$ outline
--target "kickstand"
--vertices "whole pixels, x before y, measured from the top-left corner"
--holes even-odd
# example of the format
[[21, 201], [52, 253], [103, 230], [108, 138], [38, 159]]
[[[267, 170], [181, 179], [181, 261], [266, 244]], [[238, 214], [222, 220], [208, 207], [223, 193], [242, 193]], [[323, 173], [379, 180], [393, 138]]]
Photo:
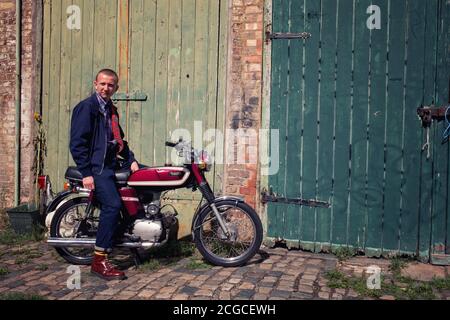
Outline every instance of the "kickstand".
[[130, 248], [130, 250], [133, 256], [133, 258], [135, 265], [136, 270], [137, 270], [139, 265], [141, 264], [142, 260], [142, 259], [139, 253], [137, 248]]

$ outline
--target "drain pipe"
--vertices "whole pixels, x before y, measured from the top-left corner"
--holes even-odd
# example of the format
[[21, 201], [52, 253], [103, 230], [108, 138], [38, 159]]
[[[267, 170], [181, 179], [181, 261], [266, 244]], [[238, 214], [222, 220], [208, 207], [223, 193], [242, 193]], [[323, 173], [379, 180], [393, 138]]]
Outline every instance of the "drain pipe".
[[15, 101], [15, 131], [16, 135], [15, 144], [15, 189], [14, 202], [15, 206], [18, 206], [20, 202], [20, 171], [21, 131], [21, 85], [22, 79], [21, 68], [22, 60], [21, 56], [22, 42], [22, 0], [16, 0], [16, 78]]

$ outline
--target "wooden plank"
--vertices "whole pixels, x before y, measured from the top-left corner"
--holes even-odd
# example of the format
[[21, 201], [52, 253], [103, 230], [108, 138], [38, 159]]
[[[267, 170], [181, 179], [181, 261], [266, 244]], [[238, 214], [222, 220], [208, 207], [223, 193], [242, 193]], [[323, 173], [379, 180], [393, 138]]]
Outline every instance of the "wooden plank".
[[104, 68], [105, 64], [105, 46], [106, 40], [105, 40], [108, 36], [106, 33], [106, 23], [105, 25], [107, 7], [106, 0], [96, 0], [94, 10], [95, 10], [94, 31], [94, 49], [93, 62], [94, 68], [92, 76], [93, 78], [99, 70]]
[[[205, 134], [210, 130], [213, 130], [217, 128], [217, 122], [216, 124], [217, 114], [218, 76], [219, 40], [220, 25], [219, 23], [220, 5], [220, 1], [217, 0], [213, 1], [209, 1], [208, 26], [208, 64], [207, 68], [208, 72], [207, 103], [207, 117], [204, 118], [203, 130], [202, 149], [204, 149], [212, 144], [214, 147], [214, 138]], [[214, 190], [215, 174], [214, 170], [212, 170], [206, 174], [206, 177], [211, 184], [211, 185]]]
[[[48, 133], [49, 125], [49, 121], [50, 115], [49, 110], [50, 102], [49, 104], [50, 96], [50, 86], [51, 54], [52, 16], [52, 3], [49, 1], [45, 1], [43, 11], [43, 55], [42, 78], [42, 116], [44, 125]], [[45, 171], [46, 173], [49, 169], [46, 165]]]
[[208, 27], [209, 0], [197, 0], [196, 3], [195, 39], [195, 56], [194, 73], [193, 106], [191, 115], [187, 117], [188, 124], [188, 128], [194, 128], [191, 132], [194, 147], [200, 149], [201, 147], [201, 138], [196, 136], [194, 125], [196, 121], [203, 123], [205, 118], [208, 118], [209, 109], [207, 108], [208, 104], [208, 41], [209, 36], [208, 31]]
[[117, 43], [117, 20], [118, 8], [118, 0], [108, 1], [108, 5], [106, 7], [106, 14], [104, 22], [105, 26], [105, 56], [104, 67], [116, 70], [116, 57], [117, 49], [116, 51]]
[[[67, 123], [67, 127], [68, 143], [69, 145], [70, 139], [70, 113], [73, 109], [81, 100], [85, 98], [81, 91], [82, 91], [82, 76], [83, 54], [83, 29], [79, 30], [71, 30], [72, 37], [71, 50], [72, 51], [70, 65], [71, 69], [70, 76], [70, 101], [67, 107], [69, 111], [69, 118]], [[72, 4], [79, 7], [81, 11], [83, 16], [84, 9], [84, 5], [83, 0], [73, 0]], [[75, 165], [75, 164], [69, 151], [68, 145], [67, 144], [66, 148], [68, 155], [68, 164], [71, 165]]]
[[141, 157], [139, 161], [150, 166], [154, 164], [154, 132], [153, 128], [155, 124], [156, 120], [154, 116], [155, 108], [154, 92], [155, 88], [155, 49], [156, 45], [155, 41], [156, 23], [156, 2], [152, 1], [144, 1], [144, 11], [143, 16], [145, 29], [144, 30], [144, 39], [142, 44], [143, 50], [142, 73], [142, 89], [148, 96], [148, 100], [142, 103], [142, 123], [143, 127], [141, 139]]
[[351, 113], [351, 103], [352, 37], [353, 12], [352, 3], [348, 1], [339, 1], [337, 15], [337, 59], [336, 92], [336, 105], [338, 112], [336, 112], [335, 131], [335, 152], [334, 156], [335, 166], [334, 198], [333, 203], [334, 210], [333, 233], [332, 243], [337, 245], [348, 244], [348, 237], [349, 207], [348, 199], [350, 182], [349, 178], [350, 168], [349, 170], [351, 151], [350, 143], [351, 135], [351, 125], [350, 121]]
[[[286, 105], [282, 110], [284, 123], [280, 123], [280, 129], [286, 130], [286, 139], [283, 139], [284, 153], [280, 152], [280, 158], [285, 158], [285, 163], [283, 167], [283, 177], [284, 185], [283, 196], [294, 198], [301, 197], [301, 183], [302, 179], [301, 164], [301, 157], [302, 107], [303, 89], [304, 47], [304, 42], [301, 40], [273, 40], [287, 43], [287, 57], [279, 62], [287, 64], [286, 74], [281, 74], [281, 77], [287, 77], [287, 89], [284, 94], [287, 94]], [[300, 240], [302, 236], [300, 219], [302, 211], [301, 207], [294, 205], [282, 205], [278, 204], [280, 210], [285, 211], [285, 223], [283, 232], [285, 239], [296, 241]], [[304, 16], [305, 6], [303, 2], [297, 1], [290, 1], [289, 18], [289, 27], [288, 32], [298, 32], [304, 29]]]
[[214, 129], [216, 125], [216, 107], [217, 103], [216, 99], [217, 93], [217, 83], [218, 51], [218, 41], [219, 31], [218, 27], [219, 9], [219, 4], [217, 0], [213, 1], [208, 1], [208, 38], [207, 42], [208, 46], [207, 53], [208, 51], [207, 66], [207, 98], [206, 96], [207, 115], [204, 119], [204, 130]]
[[[117, 45], [117, 67], [119, 78], [120, 91], [125, 93], [129, 91], [129, 27], [129, 17], [130, 13], [129, 2], [128, 0], [118, 0], [118, 15], [117, 34], [118, 38]], [[120, 113], [121, 125], [127, 137], [128, 137], [128, 128], [127, 124], [128, 114], [128, 103], [123, 102], [117, 104]]]
[[[423, 75], [423, 79], [424, 86], [423, 90], [422, 103], [427, 104], [432, 103], [435, 98], [436, 60], [436, 32], [437, 20], [436, 16], [437, 8], [437, 0], [423, 3], [425, 24], [424, 37], [426, 51], [425, 52]], [[428, 262], [430, 252], [431, 228], [431, 218], [433, 207], [433, 159], [426, 160], [426, 153], [422, 154], [422, 167], [421, 176], [422, 182], [421, 186], [422, 190], [420, 200], [419, 236], [419, 257]], [[431, 139], [432, 143], [432, 147], [440, 143]]]
[[180, 111], [179, 118], [175, 119], [176, 123], [183, 123], [183, 128], [187, 129], [193, 134], [193, 124], [187, 121], [194, 107], [193, 98], [195, 54], [195, 29], [196, 17], [195, 13], [196, 11], [195, 0], [186, 0], [182, 2], [182, 24], [181, 29], [182, 33], [181, 56], [181, 72], [180, 95]]
[[[302, 111], [303, 122], [302, 133], [302, 157], [301, 161], [302, 165], [301, 182], [302, 198], [309, 199], [315, 199], [317, 196], [317, 187], [318, 161], [317, 154], [319, 130], [320, 130], [319, 121], [320, 108], [318, 99], [319, 71], [319, 63], [318, 59], [319, 53], [320, 29], [320, 2], [313, 0], [307, 0], [305, 3], [305, 13], [303, 30], [312, 33], [314, 36], [303, 42], [304, 58], [304, 66], [303, 89], [304, 93]], [[316, 208], [302, 207], [302, 224], [300, 232], [302, 241], [314, 242], [316, 240], [317, 226], [317, 212]], [[301, 32], [302, 30], [295, 30], [295, 32]], [[297, 135], [293, 133], [294, 137]]]
[[[317, 195], [318, 199], [329, 200], [332, 194], [333, 172], [334, 165], [333, 156], [333, 137], [335, 113], [336, 113], [334, 93], [335, 91], [335, 62], [337, 41], [336, 34], [336, 20], [337, 2], [334, 0], [322, 0], [321, 29], [321, 43], [320, 72], [321, 78], [319, 86], [321, 94], [319, 99], [320, 109], [319, 113], [320, 119], [320, 141], [318, 155], [319, 169], [317, 179]], [[331, 237], [331, 219], [334, 208], [332, 206], [329, 210], [318, 210], [317, 235], [316, 233], [317, 242], [321, 243], [325, 248], [329, 248]]]
[[385, 138], [386, 142], [386, 179], [384, 191], [385, 197], [385, 207], [383, 233], [383, 249], [399, 251], [399, 237], [401, 206], [402, 164], [402, 137], [404, 129], [403, 124], [403, 84], [405, 52], [405, 23], [406, 3], [402, 1], [390, 1], [388, 33], [388, 71], [387, 75], [388, 80], [387, 89], [386, 120]]
[[418, 223], [420, 188], [420, 177], [421, 147], [424, 142], [421, 129], [418, 126], [415, 110], [421, 105], [422, 99], [423, 84], [424, 44], [423, 40], [424, 34], [424, 19], [422, 6], [424, 2], [414, 1], [407, 1], [406, 8], [408, 14], [406, 18], [407, 34], [405, 39], [407, 59], [405, 61], [405, 71], [406, 75], [404, 83], [405, 119], [404, 144], [404, 168], [403, 201], [402, 215], [400, 235], [400, 250], [403, 252], [416, 252], [418, 239]]
[[[271, 141], [271, 144], [275, 143], [279, 145], [279, 153], [280, 157], [279, 170], [277, 174], [269, 177], [269, 186], [274, 188], [274, 192], [279, 193], [284, 191], [280, 190], [283, 181], [280, 177], [283, 171], [285, 163], [283, 149], [286, 135], [281, 124], [282, 107], [284, 95], [286, 89], [287, 83], [285, 75], [287, 74], [287, 64], [283, 63], [286, 59], [287, 47], [288, 43], [285, 41], [274, 41], [272, 44], [272, 84], [270, 129], [279, 130], [280, 141]], [[267, 232], [269, 237], [281, 237], [283, 224], [283, 208], [277, 204], [268, 203], [268, 228]], [[273, 11], [273, 31], [280, 32], [286, 32], [287, 9], [286, 1], [274, 0]]]
[[366, 11], [372, 2], [369, 0], [357, 1], [355, 7], [354, 44], [352, 49], [354, 53], [353, 61], [353, 78], [352, 89], [353, 93], [352, 132], [351, 144], [352, 148], [351, 169], [350, 210], [349, 233], [349, 238], [348, 243], [355, 248], [360, 249], [364, 248], [366, 233], [367, 209], [366, 196], [367, 190], [366, 186], [367, 180], [367, 172], [369, 160], [367, 156], [368, 148], [368, 127], [369, 63], [369, 52], [370, 32], [366, 25], [367, 17]]
[[[434, 189], [432, 225], [432, 253], [439, 254], [446, 254], [446, 247], [449, 250], [448, 246], [448, 227], [447, 225], [449, 212], [448, 201], [448, 194], [449, 190], [448, 186], [449, 162], [448, 164], [449, 154], [449, 143], [441, 144], [443, 133], [446, 128], [445, 120], [437, 126], [437, 137], [435, 138], [434, 153], [435, 164], [433, 173], [434, 181]], [[446, 1], [438, 1], [439, 8], [437, 13], [438, 17], [437, 43], [438, 45], [436, 66], [437, 64], [436, 91], [436, 105], [442, 106], [450, 104], [449, 97], [449, 78], [450, 70], [448, 56], [449, 35], [450, 3], [446, 9]]]
[[[142, 82], [143, 74], [142, 70], [144, 30], [143, 12], [144, 4], [144, 0], [133, 0], [129, 3], [130, 17], [130, 43], [130, 51], [129, 55], [130, 59], [129, 64], [130, 68], [129, 73], [129, 93], [142, 92]], [[141, 159], [141, 138], [143, 122], [142, 121], [142, 102], [129, 102], [128, 105], [128, 120], [127, 118], [128, 135], [127, 139], [137, 159]]]
[[[177, 0], [171, 0], [169, 6], [169, 15], [168, 26], [170, 33], [167, 52], [168, 56], [168, 67], [167, 74], [168, 72], [167, 95], [167, 118], [168, 120], [167, 127], [170, 133], [179, 128], [180, 128], [179, 114], [180, 106], [180, 82], [181, 66], [180, 55], [182, 40], [182, 10], [181, 12], [182, 6], [181, 1]], [[195, 110], [191, 110], [192, 113]]]
[[[228, 41], [228, 7], [227, 1], [219, 0], [220, 9], [219, 18], [220, 23], [219, 28], [219, 34], [218, 71], [218, 79], [216, 115], [216, 128], [225, 135], [226, 126], [225, 121], [226, 100], [227, 78]], [[214, 173], [213, 188], [215, 193], [224, 193], [224, 183], [223, 179], [224, 175], [224, 167], [223, 163], [224, 149], [224, 140], [220, 141], [216, 136], [215, 147], [215, 154], [221, 154], [222, 158], [218, 163], [216, 162], [214, 166]]]
[[[72, 50], [72, 33], [73, 31], [68, 28], [65, 23], [65, 19], [63, 18], [63, 23], [61, 26], [61, 57], [60, 80], [60, 94], [58, 106], [59, 106], [59, 114], [58, 123], [59, 127], [58, 136], [58, 180], [62, 180], [66, 169], [69, 163], [68, 147], [69, 145], [70, 115], [70, 108], [71, 72]], [[61, 13], [62, 17], [66, 17], [65, 13], [67, 9], [71, 4], [71, 0], [63, 0], [61, 4]]]
[[[370, 103], [369, 108], [369, 152], [368, 183], [367, 198], [368, 212], [366, 252], [370, 255], [380, 255], [382, 246], [383, 219], [384, 211], [384, 201], [383, 190], [385, 173], [384, 168], [385, 143], [384, 138], [385, 127], [386, 91], [386, 62], [387, 40], [387, 25], [388, 19], [381, 19], [381, 30], [371, 30], [370, 92], [369, 99]], [[378, 2], [381, 12], [381, 17], [388, 17], [387, 0]]]
[[[444, 49], [450, 47], [450, 40], [448, 36], [450, 33], [450, 2], [442, 0], [441, 4], [442, 12], [445, 13], [442, 17], [441, 24], [443, 28], [441, 35], [445, 38], [443, 49], [445, 53], [440, 53], [444, 56], [443, 59], [445, 68], [440, 68], [438, 72], [438, 89], [440, 100], [444, 103], [445, 96], [445, 92], [447, 92], [447, 102], [450, 106], [450, 81], [449, 77], [450, 71], [450, 52]], [[447, 183], [447, 199], [446, 222], [447, 220], [446, 229], [446, 254], [450, 254], [450, 195], [449, 180]], [[449, 150], [447, 154], [447, 159], [450, 158], [450, 146], [446, 146]], [[446, 84], [447, 82], [447, 90], [445, 90]], [[447, 176], [447, 179], [450, 180], [450, 177]], [[439, 64], [437, 65], [443, 66]]]
[[165, 142], [169, 136], [167, 128], [167, 80], [167, 68], [168, 58], [167, 54], [168, 42], [170, 31], [168, 28], [169, 10], [169, 3], [166, 1], [158, 1], [157, 6], [156, 44], [156, 70], [155, 74], [156, 80], [154, 97], [155, 95], [155, 115], [154, 138], [155, 153], [154, 160], [156, 164], [162, 164], [169, 160], [168, 152], [162, 148]]
[[93, 91], [94, 72], [93, 65], [94, 43], [94, 15], [95, 11], [94, 7], [95, 5], [93, 1], [89, 0], [83, 0], [82, 23], [82, 49], [83, 53], [82, 55], [81, 78], [81, 97], [88, 97]]
[[51, 38], [50, 61], [51, 61], [50, 70], [50, 83], [49, 108], [48, 115], [49, 123], [47, 135], [48, 153], [49, 156], [46, 161], [49, 174], [54, 184], [58, 184], [61, 180], [58, 170], [58, 153], [59, 115], [60, 109], [59, 105], [60, 85], [60, 81], [59, 77], [61, 68], [61, 31], [62, 17], [61, 15], [62, 5], [61, 1], [53, 1], [51, 4], [51, 30], [52, 28]]
[[[167, 72], [168, 76], [167, 89], [167, 121], [168, 137], [172, 137], [172, 132], [180, 128], [184, 128], [184, 124], [180, 124], [179, 111], [180, 113], [180, 96], [181, 82], [180, 78], [181, 72], [181, 48], [183, 40], [182, 37], [182, 21], [183, 9], [181, 1], [177, 0], [172, 0], [169, 4], [169, 12], [168, 29], [170, 30], [170, 34], [167, 51], [168, 57], [168, 68]], [[171, 197], [171, 198], [182, 199], [192, 199], [192, 194], [191, 190], [175, 190]], [[166, 148], [171, 156], [173, 149]], [[196, 113], [195, 107], [189, 111], [191, 112]], [[189, 140], [189, 137], [183, 137], [184, 139]], [[181, 157], [175, 160], [181, 160]], [[169, 157], [168, 160], [173, 161]]]

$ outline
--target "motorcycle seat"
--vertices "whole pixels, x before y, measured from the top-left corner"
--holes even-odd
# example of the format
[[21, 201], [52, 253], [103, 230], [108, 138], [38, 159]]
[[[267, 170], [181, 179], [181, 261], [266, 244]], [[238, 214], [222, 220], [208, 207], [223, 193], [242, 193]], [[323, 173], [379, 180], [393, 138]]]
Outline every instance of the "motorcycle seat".
[[[68, 167], [65, 174], [65, 178], [69, 180], [80, 181], [84, 180], [83, 179], [82, 175], [79, 170], [75, 167]], [[116, 179], [118, 183], [126, 183], [130, 175], [130, 170], [128, 169], [121, 169], [115, 172]]]

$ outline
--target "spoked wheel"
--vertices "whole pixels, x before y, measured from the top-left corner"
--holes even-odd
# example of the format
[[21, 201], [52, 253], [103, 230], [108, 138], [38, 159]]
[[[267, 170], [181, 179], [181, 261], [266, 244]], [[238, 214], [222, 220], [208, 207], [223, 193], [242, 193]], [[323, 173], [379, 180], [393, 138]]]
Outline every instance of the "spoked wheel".
[[[91, 219], [86, 219], [87, 214], [86, 210], [88, 206], [89, 201], [87, 197], [77, 197], [68, 201], [59, 208], [52, 220], [50, 230], [50, 236], [57, 238], [74, 238], [95, 239], [99, 220], [99, 210], [95, 208]], [[64, 259], [70, 263], [78, 265], [88, 265], [92, 263], [93, 255], [93, 248], [81, 247], [56, 247], [55, 249]]]
[[226, 200], [215, 203], [229, 231], [228, 237], [223, 231], [211, 208], [203, 211], [196, 221], [194, 228], [194, 237], [197, 248], [207, 261], [215, 265], [230, 267], [239, 266], [244, 264], [251, 259], [261, 246], [263, 234], [262, 224], [256, 212], [246, 203]]

